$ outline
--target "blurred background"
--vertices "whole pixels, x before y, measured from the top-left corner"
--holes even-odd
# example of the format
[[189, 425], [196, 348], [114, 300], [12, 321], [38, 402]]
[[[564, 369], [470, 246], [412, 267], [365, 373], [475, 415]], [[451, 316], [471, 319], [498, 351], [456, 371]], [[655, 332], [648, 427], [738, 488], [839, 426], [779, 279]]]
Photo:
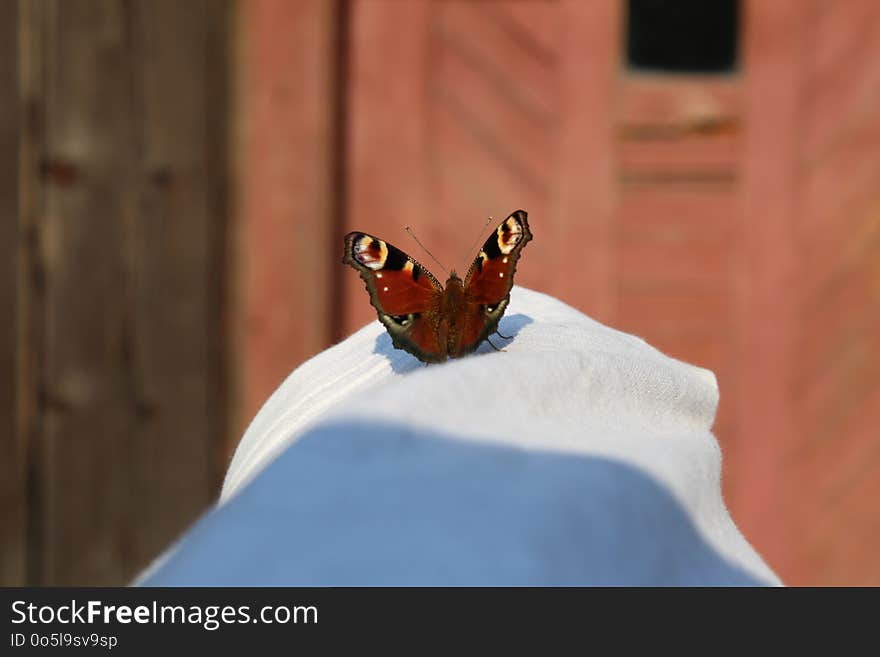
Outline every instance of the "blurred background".
[[487, 218], [526, 208], [535, 238], [518, 268], [517, 283], [557, 296], [610, 326], [639, 335], [668, 354], [714, 370], [722, 393], [715, 431], [724, 453], [724, 495], [736, 523], [788, 584], [880, 584], [880, 4], [871, 0], [591, 0], [407, 0], [2, 0], [0, 18], [0, 318], [0, 584], [123, 585], [214, 501], [236, 440], [268, 395], [299, 363], [376, 317], [356, 274], [340, 263], [342, 234], [357, 227], [417, 254], [403, 227], [409, 224], [446, 267], [467, 270], [466, 250]]

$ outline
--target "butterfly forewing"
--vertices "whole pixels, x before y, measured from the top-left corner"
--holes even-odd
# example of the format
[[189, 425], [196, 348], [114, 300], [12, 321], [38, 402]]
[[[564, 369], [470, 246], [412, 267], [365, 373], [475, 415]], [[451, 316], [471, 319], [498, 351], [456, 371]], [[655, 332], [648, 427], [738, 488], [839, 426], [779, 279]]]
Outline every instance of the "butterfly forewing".
[[520, 254], [525, 245], [532, 237], [527, 220], [527, 213], [521, 209], [513, 213], [496, 228], [486, 241], [469, 269], [465, 282], [466, 295], [476, 303], [492, 306], [508, 298], [513, 282], [513, 277]]
[[346, 249], [343, 261], [351, 265], [360, 272], [377, 311], [392, 315], [404, 315], [426, 311], [436, 295], [443, 291], [437, 279], [399, 249], [379, 239], [363, 233], [350, 233], [346, 238]]
[[395, 346], [411, 353], [422, 360], [433, 362], [446, 359], [446, 349], [440, 345], [436, 329], [443, 289], [439, 281], [416, 261], [394, 246], [365, 233], [353, 232], [346, 236], [343, 261], [356, 269], [365, 283], [372, 303], [381, 322], [386, 326]]

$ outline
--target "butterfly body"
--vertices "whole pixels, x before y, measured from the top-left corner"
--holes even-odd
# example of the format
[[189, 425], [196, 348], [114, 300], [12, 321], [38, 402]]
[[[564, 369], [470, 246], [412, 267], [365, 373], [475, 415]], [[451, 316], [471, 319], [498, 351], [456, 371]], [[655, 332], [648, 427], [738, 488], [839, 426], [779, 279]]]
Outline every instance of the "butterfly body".
[[463, 280], [453, 270], [444, 286], [424, 267], [396, 247], [365, 233], [353, 232], [346, 235], [343, 262], [350, 265], [360, 273], [380, 320], [388, 331], [395, 347], [406, 350], [424, 362], [439, 362], [469, 354], [494, 332], [507, 307], [517, 260], [522, 249], [531, 238], [526, 213], [520, 209], [503, 221], [489, 237]]

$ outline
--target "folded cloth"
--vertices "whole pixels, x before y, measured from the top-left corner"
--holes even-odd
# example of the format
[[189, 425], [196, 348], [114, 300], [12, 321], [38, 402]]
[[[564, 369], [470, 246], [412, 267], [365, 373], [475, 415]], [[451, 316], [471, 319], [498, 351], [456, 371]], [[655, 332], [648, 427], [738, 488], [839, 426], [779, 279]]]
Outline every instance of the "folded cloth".
[[502, 353], [485, 344], [472, 356], [428, 367], [393, 346], [383, 327], [376, 321], [297, 368], [273, 394], [248, 427], [231, 461], [219, 502], [138, 580], [144, 585], [780, 585], [780, 581], [737, 529], [723, 502], [720, 485], [721, 453], [711, 430], [719, 400], [713, 373], [668, 357], [636, 337], [606, 327], [552, 297], [516, 286], [499, 331], [513, 339], [492, 338]]

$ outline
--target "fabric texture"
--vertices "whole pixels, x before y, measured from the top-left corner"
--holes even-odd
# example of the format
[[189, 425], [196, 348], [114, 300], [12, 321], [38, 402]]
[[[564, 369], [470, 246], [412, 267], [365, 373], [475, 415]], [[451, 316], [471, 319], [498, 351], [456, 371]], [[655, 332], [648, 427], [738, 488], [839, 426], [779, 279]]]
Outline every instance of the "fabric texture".
[[606, 327], [551, 297], [517, 286], [498, 330], [513, 339], [492, 338], [502, 353], [485, 344], [472, 356], [428, 367], [396, 348], [377, 320], [297, 368], [273, 394], [250, 424], [231, 461], [219, 502], [137, 581], [146, 585], [775, 585], [781, 582], [735, 527], [721, 496], [721, 453], [711, 430], [719, 399], [714, 374], [664, 355], [639, 338]]

